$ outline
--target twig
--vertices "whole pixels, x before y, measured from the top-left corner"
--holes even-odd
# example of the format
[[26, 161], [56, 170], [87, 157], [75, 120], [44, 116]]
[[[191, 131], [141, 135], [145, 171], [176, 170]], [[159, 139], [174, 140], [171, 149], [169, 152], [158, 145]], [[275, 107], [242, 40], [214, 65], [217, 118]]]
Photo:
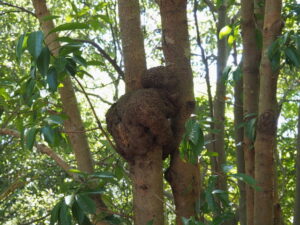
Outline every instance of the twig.
[[4, 2], [0, 0], [0, 5], [5, 5], [11, 7], [16, 8], [31, 15], [35, 17], [37, 17], [36, 14], [28, 10], [23, 7], [17, 6], [10, 3]]
[[[210, 77], [209, 70], [208, 59], [206, 56], [205, 50], [204, 49], [202, 45], [199, 28], [197, 16], [198, 6], [198, 1], [196, 0], [194, 2], [194, 16], [196, 31], [196, 36], [197, 44], [199, 47], [201, 51], [201, 57], [205, 67], [205, 78], [207, 89], [209, 105], [210, 113], [210, 117], [213, 118], [213, 113], [214, 115], [213, 108], [213, 99], [211, 90]], [[212, 129], [214, 128], [212, 127], [211, 127]]]
[[208, 7], [209, 7], [212, 12], [217, 12], [217, 8], [211, 0], [204, 0], [204, 1]]
[[99, 208], [99, 209], [104, 211], [110, 214], [118, 215], [125, 218], [132, 219], [133, 219], [133, 217], [129, 215], [122, 213], [113, 211], [106, 208], [100, 207]]
[[98, 127], [94, 128], [88, 129], [77, 131], [72, 131], [64, 130], [61, 132], [66, 133], [85, 133], [91, 131], [97, 130], [100, 128]]
[[98, 117], [94, 107], [93, 108], [93, 104], [91, 102], [89, 97], [85, 91], [84, 87], [82, 85], [79, 80], [75, 77], [74, 78], [82, 90], [88, 102], [93, 113], [96, 120], [96, 122], [98, 126], [98, 127], [104, 135], [105, 136], [107, 140], [114, 149], [117, 149], [113, 142], [111, 140], [109, 136], [102, 126], [102, 125], [99, 118]]
[[[92, 93], [85, 92], [88, 94], [86, 95], [92, 96], [98, 98], [103, 102], [109, 105], [110, 105], [114, 104], [104, 99], [100, 96], [96, 94]], [[76, 87], [75, 86], [75, 90], [81, 93], [83, 93], [83, 91]]]
[[22, 223], [19, 225], [30, 225], [40, 221], [43, 220], [49, 216], [50, 216], [51, 213], [47, 213], [45, 216], [35, 219], [32, 220], [28, 222]]
[[72, 40], [79, 42], [86, 43], [90, 44], [95, 47], [106, 60], [109, 61], [109, 62], [114, 68], [121, 77], [124, 78], [124, 73], [120, 67], [117, 63], [116, 60], [111, 58], [112, 57], [108, 55], [110, 54], [107, 54], [105, 50], [98, 45], [98, 44], [91, 40], [74, 39]]
[[[72, 168], [57, 154], [57, 153], [47, 146], [43, 144], [37, 143], [35, 145], [38, 151], [47, 155], [51, 158], [67, 173], [72, 177], [76, 180], [76, 176], [72, 173], [68, 171]], [[0, 131], [0, 135], [8, 135], [13, 137], [20, 138], [20, 134], [18, 131], [11, 129], [5, 128], [1, 128]]]

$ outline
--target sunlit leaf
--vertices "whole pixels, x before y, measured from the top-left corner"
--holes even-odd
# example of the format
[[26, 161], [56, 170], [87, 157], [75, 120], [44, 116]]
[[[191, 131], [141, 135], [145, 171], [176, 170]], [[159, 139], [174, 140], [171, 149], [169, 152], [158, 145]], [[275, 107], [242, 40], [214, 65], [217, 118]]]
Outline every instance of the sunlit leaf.
[[18, 62], [21, 58], [21, 56], [25, 49], [25, 40], [26, 34], [22, 34], [24, 35], [21, 35], [17, 43], [16, 48], [16, 55]]
[[229, 35], [228, 40], [229, 41], [227, 41], [229, 45], [232, 45], [234, 43], [235, 39], [233, 35]]
[[260, 190], [262, 189], [258, 186], [257, 185], [255, 179], [251, 176], [241, 173], [237, 173], [235, 174], [230, 174], [229, 176], [236, 178], [244, 182], [249, 185], [255, 189], [259, 191]]
[[74, 194], [73, 194], [71, 195], [65, 196], [64, 200], [66, 205], [70, 206], [71, 208], [74, 202], [75, 196]]
[[101, 178], [105, 178], [103, 179], [108, 178], [110, 179], [115, 177], [114, 176], [112, 173], [108, 172], [96, 172], [90, 175], [91, 176]]
[[231, 27], [227, 25], [227, 26], [224, 27], [220, 30], [219, 35], [219, 39], [223, 39], [223, 38], [231, 33], [232, 29]]
[[90, 27], [87, 24], [83, 23], [73, 22], [75, 23], [69, 23], [63, 24], [59, 26], [58, 26], [50, 31], [49, 34], [56, 32], [70, 30], [83, 29], [87, 29]]
[[47, 21], [55, 19], [60, 18], [60, 16], [50, 15], [48, 15], [41, 18], [42, 21]]

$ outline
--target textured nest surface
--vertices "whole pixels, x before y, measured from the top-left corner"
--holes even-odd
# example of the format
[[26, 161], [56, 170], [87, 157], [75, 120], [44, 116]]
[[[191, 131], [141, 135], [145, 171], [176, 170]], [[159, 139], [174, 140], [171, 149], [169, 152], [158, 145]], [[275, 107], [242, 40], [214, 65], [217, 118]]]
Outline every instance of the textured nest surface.
[[118, 152], [128, 161], [133, 161], [135, 157], [145, 155], [149, 150], [153, 149], [157, 146], [162, 146], [164, 158], [175, 149], [174, 138], [172, 128], [172, 119], [176, 113], [176, 89], [178, 84], [177, 80], [167, 67], [157, 67], [149, 70], [144, 74], [142, 81], [144, 89], [140, 89], [124, 95], [108, 110], [106, 117], [108, 130], [112, 135], [116, 143]]

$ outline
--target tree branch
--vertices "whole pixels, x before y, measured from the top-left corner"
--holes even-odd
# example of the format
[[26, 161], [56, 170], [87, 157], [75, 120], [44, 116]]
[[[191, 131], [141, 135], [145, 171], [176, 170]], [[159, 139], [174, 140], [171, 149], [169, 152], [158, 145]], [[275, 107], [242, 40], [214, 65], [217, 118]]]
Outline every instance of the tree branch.
[[[71, 168], [59, 155], [50, 148], [47, 146], [43, 144], [36, 143], [35, 145], [38, 151], [49, 156], [51, 158], [67, 173], [71, 176], [71, 177], [76, 178], [73, 173], [69, 172], [69, 171]], [[18, 131], [11, 129], [5, 128], [1, 128], [0, 131], [0, 135], [8, 135], [13, 137], [20, 138], [20, 134]]]
[[28, 10], [23, 7], [17, 6], [10, 3], [5, 2], [0, 0], [0, 5], [3, 5], [19, 9], [20, 11], [25, 12], [35, 17], [38, 17], [35, 15], [36, 14]]
[[217, 9], [213, 2], [210, 0], [204, 0], [204, 1], [208, 7], [209, 7], [212, 12], [217, 12]]
[[124, 73], [120, 67], [117, 63], [115, 59], [111, 58], [111, 56], [102, 48], [96, 43], [94, 41], [90, 40], [74, 39], [74, 41], [85, 43], [91, 44], [91, 45], [95, 47], [104, 58], [111, 64], [120, 76], [124, 79]]
[[106, 138], [107, 140], [114, 149], [118, 149], [116, 147], [110, 138], [110, 137], [104, 129], [99, 118], [98, 117], [94, 107], [93, 106], [92, 102], [91, 102], [89, 97], [85, 91], [84, 87], [82, 85], [79, 80], [75, 77], [74, 78], [82, 90], [82, 91], [86, 98], [88, 102], [93, 113], [96, 120], [96, 122], [98, 126], [98, 127]]

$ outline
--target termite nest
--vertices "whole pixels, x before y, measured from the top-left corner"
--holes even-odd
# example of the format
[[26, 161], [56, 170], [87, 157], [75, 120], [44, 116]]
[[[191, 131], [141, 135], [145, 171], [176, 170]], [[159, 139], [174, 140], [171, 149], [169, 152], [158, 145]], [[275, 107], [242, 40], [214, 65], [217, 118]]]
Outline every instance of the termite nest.
[[176, 143], [174, 139], [173, 124], [175, 116], [179, 109], [178, 97], [180, 95], [178, 78], [171, 66], [160, 66], [149, 69], [142, 74], [142, 88], [128, 93], [122, 96], [116, 103], [111, 106], [106, 115], [107, 126], [108, 130], [113, 137], [116, 143], [118, 153], [122, 155], [128, 162], [133, 162], [136, 157], [141, 157], [157, 147], [161, 147], [163, 151], [163, 158], [167, 157], [170, 153], [176, 149]]

